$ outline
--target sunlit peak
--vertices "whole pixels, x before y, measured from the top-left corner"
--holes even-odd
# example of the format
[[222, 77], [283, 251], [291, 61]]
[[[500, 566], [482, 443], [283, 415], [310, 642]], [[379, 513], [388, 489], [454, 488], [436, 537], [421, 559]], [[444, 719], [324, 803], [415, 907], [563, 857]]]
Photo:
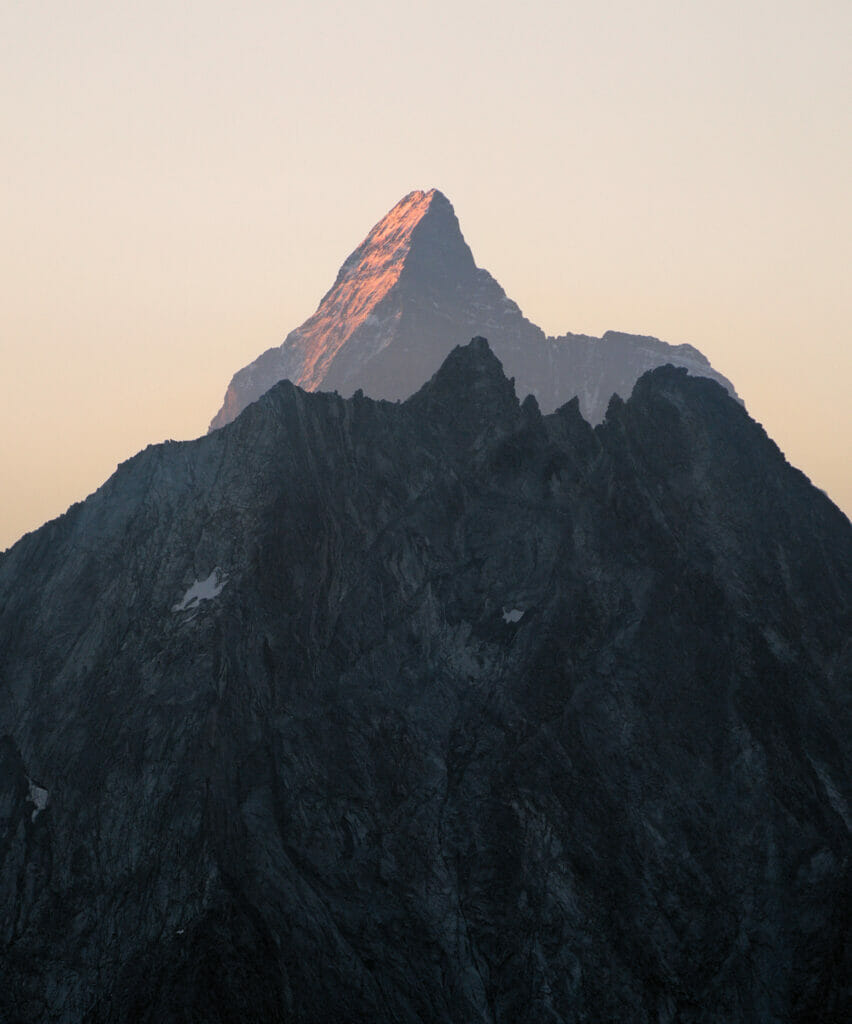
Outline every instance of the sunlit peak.
[[334, 286], [324, 298], [317, 311], [303, 326], [300, 332], [305, 353], [304, 371], [297, 383], [308, 389], [317, 388], [327, 367], [342, 346], [375, 309], [398, 281], [410, 249], [415, 230], [439, 196], [449, 208], [449, 202], [436, 188], [413, 191], [400, 200], [372, 229], [361, 244], [345, 262]]

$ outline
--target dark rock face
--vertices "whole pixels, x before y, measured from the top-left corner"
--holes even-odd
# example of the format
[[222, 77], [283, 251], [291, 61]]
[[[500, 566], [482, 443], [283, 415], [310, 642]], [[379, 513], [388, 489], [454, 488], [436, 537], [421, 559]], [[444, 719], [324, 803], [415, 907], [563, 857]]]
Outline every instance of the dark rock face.
[[850, 1013], [850, 680], [852, 676], [852, 529], [847, 519], [786, 460], [757, 424], [717, 384], [666, 366], [642, 377], [629, 401], [613, 400], [604, 424], [593, 430], [572, 403], [545, 417], [531, 397], [519, 405], [490, 348], [481, 339], [457, 350], [418, 395], [401, 405], [275, 387], [229, 426], [195, 442], [154, 446], [123, 465], [97, 494], [0, 555], [0, 1019], [11, 1021], [502, 1021], [842, 1021]]
[[286, 378], [307, 390], [337, 391], [349, 397], [359, 388], [374, 399], [405, 400], [435, 373], [452, 348], [484, 333], [522, 399], [531, 393], [548, 413], [576, 395], [584, 418], [595, 424], [602, 420], [612, 393], [628, 397], [637, 379], [648, 370], [668, 363], [686, 367], [690, 373], [715, 379], [736, 397], [732, 384], [690, 345], [671, 345], [654, 338], [608, 332], [601, 338], [572, 334], [549, 338], [527, 318], [487, 271], [476, 266], [449, 199], [435, 190], [407, 194], [373, 229], [346, 261], [313, 316], [289, 334], [280, 347], [270, 349], [235, 374], [210, 429], [225, 425], [278, 381]]

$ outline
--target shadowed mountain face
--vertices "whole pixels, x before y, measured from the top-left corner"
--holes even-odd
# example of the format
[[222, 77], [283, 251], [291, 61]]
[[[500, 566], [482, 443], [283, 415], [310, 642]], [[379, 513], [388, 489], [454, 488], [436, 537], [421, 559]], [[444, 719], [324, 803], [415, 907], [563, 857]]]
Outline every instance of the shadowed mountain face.
[[488, 272], [476, 267], [450, 202], [437, 190], [406, 195], [374, 228], [343, 265], [334, 284], [312, 317], [288, 336], [280, 347], [268, 350], [235, 375], [210, 429], [223, 426], [278, 381], [286, 378], [308, 390], [336, 391], [347, 397], [360, 388], [371, 397], [393, 400], [409, 398], [437, 369], [453, 347], [483, 333], [516, 386], [520, 399], [532, 393], [546, 413], [577, 395], [582, 413], [593, 424], [602, 420], [612, 393], [628, 397], [637, 379], [648, 370], [667, 363], [686, 367], [691, 373], [716, 379], [734, 395], [733, 385], [710, 367], [705, 357], [689, 345], [672, 346], [653, 338], [608, 332], [601, 339], [569, 334], [551, 339], [527, 319]]
[[275, 387], [229, 426], [195, 442], [153, 446], [125, 464], [94, 496], [0, 555], [0, 1019], [12, 1021], [586, 1022], [837, 1021], [850, 1016], [850, 679], [852, 675], [852, 529], [847, 519], [786, 460], [757, 424], [715, 383], [667, 366], [642, 377], [628, 402], [612, 401], [604, 424], [591, 429], [574, 402], [544, 418], [532, 398], [521, 404], [484, 341], [454, 350], [430, 383], [402, 405]]

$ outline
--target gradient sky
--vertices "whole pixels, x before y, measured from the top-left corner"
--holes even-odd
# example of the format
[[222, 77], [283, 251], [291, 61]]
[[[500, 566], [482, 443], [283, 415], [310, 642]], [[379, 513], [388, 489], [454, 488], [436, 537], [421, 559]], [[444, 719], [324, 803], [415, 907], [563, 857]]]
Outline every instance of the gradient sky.
[[0, 364], [4, 383], [0, 414], [0, 549], [97, 488], [120, 462], [150, 442], [200, 435], [217, 410], [232, 373], [313, 313], [345, 257], [387, 210], [410, 189], [438, 187], [451, 199], [478, 264], [489, 269], [530, 318], [551, 333], [624, 330], [695, 345], [726, 375], [790, 460], [852, 514], [852, 285], [852, 5], [847, 0], [575, 3], [435, 2], [413, 6], [393, 3], [53, 2], [6, 0], [0, 6], [0, 229]]

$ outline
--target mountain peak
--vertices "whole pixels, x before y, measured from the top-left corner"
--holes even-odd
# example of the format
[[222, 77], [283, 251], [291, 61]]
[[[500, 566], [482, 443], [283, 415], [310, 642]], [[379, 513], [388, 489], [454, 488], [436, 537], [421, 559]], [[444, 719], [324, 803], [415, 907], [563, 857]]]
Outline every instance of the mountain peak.
[[296, 383], [309, 390], [317, 389], [322, 383], [334, 358], [352, 335], [372, 316], [398, 283], [411, 251], [418, 231], [427, 219], [439, 220], [430, 235], [438, 234], [443, 244], [458, 244], [466, 248], [452, 206], [445, 196], [436, 189], [412, 191], [398, 202], [371, 230], [363, 241], [343, 263], [333, 287], [323, 298], [316, 312], [293, 335], [293, 345], [301, 350], [301, 372]]
[[318, 314], [328, 300], [342, 296], [336, 294], [345, 283], [357, 280], [359, 287], [346, 293], [346, 297], [353, 306], [352, 312], [357, 313], [363, 306], [384, 296], [397, 280], [411, 247], [415, 230], [433, 207], [448, 209], [452, 214], [452, 206], [443, 194], [434, 189], [427, 191], [417, 190], [410, 192], [376, 223], [361, 243], [347, 258], [341, 267], [334, 285], [319, 304]]
[[[360, 373], [368, 364], [375, 373], [378, 356], [387, 380], [369, 391], [376, 397], [394, 398], [407, 397], [415, 390], [406, 382], [413, 373], [418, 383], [427, 380], [454, 345], [494, 326], [481, 320], [481, 310], [496, 306], [503, 317], [505, 294], [486, 272], [478, 270], [449, 199], [437, 189], [410, 191], [379, 220], [342, 264], [332, 287], [323, 297], [315, 313], [288, 336], [279, 348], [269, 350], [234, 376], [221, 409], [210, 425], [212, 430], [222, 426], [278, 380], [288, 378], [306, 390], [337, 389], [348, 395], [361, 385]], [[429, 339], [428, 347], [393, 345], [400, 335], [413, 332]], [[459, 317], [458, 305], [476, 314]], [[508, 312], [521, 316], [512, 303]]]
[[577, 393], [582, 414], [592, 423], [601, 421], [611, 394], [629, 395], [636, 380], [645, 371], [668, 361], [683, 365], [696, 374], [714, 376], [733, 393], [730, 383], [715, 373], [700, 353], [688, 346], [670, 346], [656, 339], [609, 333], [601, 339], [572, 335], [549, 339], [522, 312], [487, 271], [477, 267], [449, 199], [437, 189], [410, 191], [384, 215], [343, 263], [332, 286], [309, 319], [288, 334], [281, 346], [269, 349], [234, 375], [211, 429], [223, 426], [278, 381], [286, 378], [308, 391], [335, 390], [345, 397], [361, 388], [368, 396], [390, 400], [405, 400], [430, 379], [453, 348], [483, 334], [516, 386], [519, 399], [532, 392], [544, 413], [552, 410]]

